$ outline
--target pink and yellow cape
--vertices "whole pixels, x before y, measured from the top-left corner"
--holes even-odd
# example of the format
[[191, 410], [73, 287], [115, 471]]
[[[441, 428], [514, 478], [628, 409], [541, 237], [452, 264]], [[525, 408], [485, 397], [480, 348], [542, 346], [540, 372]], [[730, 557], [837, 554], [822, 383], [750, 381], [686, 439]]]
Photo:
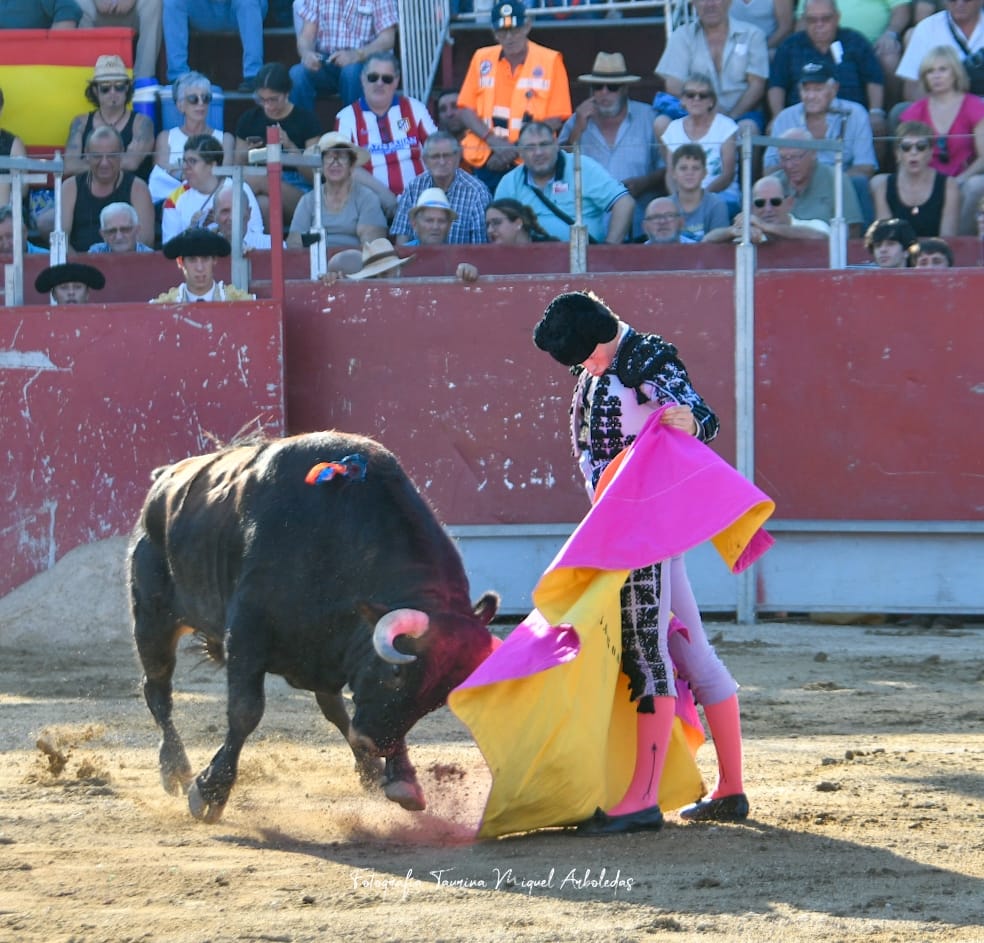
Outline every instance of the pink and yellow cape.
[[[628, 696], [628, 680], [621, 670], [620, 589], [630, 571], [671, 558], [710, 539], [733, 573], [742, 571], [768, 549], [773, 540], [761, 527], [774, 510], [774, 503], [700, 441], [660, 424], [660, 410], [652, 415], [610, 479], [606, 489], [554, 559], [532, 592], [535, 609], [448, 699], [453, 712], [470, 728], [492, 773], [493, 781], [478, 834], [482, 839], [541, 828], [574, 824], [618, 803], [629, 784], [635, 763], [636, 711]], [[705, 791], [693, 756], [704, 736], [689, 696], [681, 700], [658, 799], [664, 812], [697, 800]]]

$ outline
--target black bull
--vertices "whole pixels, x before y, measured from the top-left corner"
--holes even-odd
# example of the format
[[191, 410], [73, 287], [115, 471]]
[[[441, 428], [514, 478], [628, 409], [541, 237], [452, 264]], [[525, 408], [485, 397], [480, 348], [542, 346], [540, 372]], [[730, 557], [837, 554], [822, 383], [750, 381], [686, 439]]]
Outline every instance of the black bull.
[[[134, 638], [142, 666], [145, 699], [163, 735], [159, 754], [162, 783], [170, 793], [186, 789], [192, 814], [206, 821], [218, 821], [234, 785], [241, 748], [263, 714], [265, 674], [279, 674], [294, 687], [312, 691], [322, 712], [349, 741], [364, 785], [382, 784], [387, 796], [410, 810], [424, 808], [424, 797], [407, 754], [404, 735], [420, 717], [442, 705], [451, 689], [464, 680], [491, 651], [493, 639], [486, 626], [496, 611], [497, 597], [487, 593], [473, 610], [463, 565], [454, 544], [393, 455], [372, 439], [332, 431], [230, 447], [157, 470], [128, 553]], [[194, 631], [208, 653], [227, 664], [227, 735], [208, 767], [195, 778], [172, 720], [172, 680], [179, 637]], [[340, 691], [348, 683], [356, 708], [351, 723]], [[321, 464], [320, 481], [308, 472]]]

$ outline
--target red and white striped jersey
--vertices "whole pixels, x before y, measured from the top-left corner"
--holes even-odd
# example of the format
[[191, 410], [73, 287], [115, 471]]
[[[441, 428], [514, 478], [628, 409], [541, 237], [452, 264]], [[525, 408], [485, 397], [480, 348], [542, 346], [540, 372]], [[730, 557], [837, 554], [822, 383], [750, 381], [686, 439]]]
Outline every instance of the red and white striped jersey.
[[433, 120], [423, 103], [415, 99], [397, 94], [390, 108], [384, 116], [377, 116], [369, 107], [364, 98], [340, 110], [336, 118], [336, 130], [371, 153], [370, 169], [374, 176], [396, 195], [400, 195], [408, 183], [425, 170], [421, 156], [422, 145], [428, 136], [437, 130]]

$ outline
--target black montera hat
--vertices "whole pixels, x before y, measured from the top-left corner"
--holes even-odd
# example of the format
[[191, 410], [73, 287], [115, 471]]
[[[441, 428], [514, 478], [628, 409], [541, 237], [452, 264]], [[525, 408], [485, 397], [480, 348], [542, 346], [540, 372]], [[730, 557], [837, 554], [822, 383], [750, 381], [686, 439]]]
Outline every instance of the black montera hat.
[[203, 228], [190, 228], [172, 238], [164, 244], [162, 251], [166, 258], [173, 259], [188, 257], [228, 257], [231, 253], [231, 246], [228, 240], [220, 234]]
[[105, 278], [102, 272], [91, 266], [79, 263], [65, 263], [44, 268], [35, 279], [35, 287], [38, 292], [43, 294], [51, 292], [54, 287], [71, 282], [78, 282], [84, 284], [93, 289], [102, 289], [105, 284]]
[[547, 352], [557, 361], [567, 366], [580, 364], [590, 357], [596, 346], [614, 339], [618, 329], [618, 318], [597, 296], [589, 292], [568, 292], [559, 295], [549, 304], [534, 331], [534, 339], [536, 346]]

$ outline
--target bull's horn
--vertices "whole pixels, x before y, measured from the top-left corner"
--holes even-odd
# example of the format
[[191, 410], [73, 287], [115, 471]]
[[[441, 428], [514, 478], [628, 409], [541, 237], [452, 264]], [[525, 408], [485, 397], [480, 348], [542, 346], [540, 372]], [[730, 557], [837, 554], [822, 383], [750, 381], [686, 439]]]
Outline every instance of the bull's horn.
[[429, 617], [424, 611], [409, 609], [399, 609], [388, 612], [380, 618], [376, 625], [373, 636], [373, 645], [378, 655], [385, 661], [395, 664], [407, 664], [417, 660], [415, 655], [402, 653], [395, 648], [393, 643], [398, 636], [407, 635], [417, 638], [424, 634], [429, 626]]

